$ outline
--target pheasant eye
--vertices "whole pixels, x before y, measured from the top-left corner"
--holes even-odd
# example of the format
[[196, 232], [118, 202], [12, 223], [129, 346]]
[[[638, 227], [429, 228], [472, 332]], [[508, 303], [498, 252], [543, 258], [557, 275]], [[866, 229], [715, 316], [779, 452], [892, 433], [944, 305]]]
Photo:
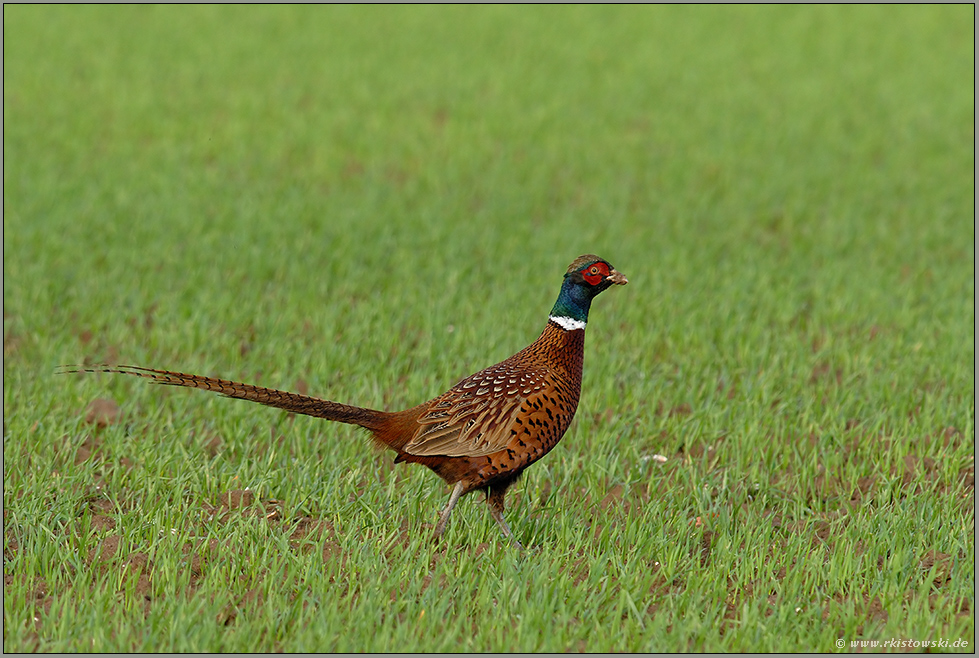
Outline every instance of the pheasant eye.
[[608, 269], [603, 263], [594, 263], [582, 271], [582, 277], [587, 284], [594, 286], [599, 285], [602, 281], [604, 277], [608, 275]]

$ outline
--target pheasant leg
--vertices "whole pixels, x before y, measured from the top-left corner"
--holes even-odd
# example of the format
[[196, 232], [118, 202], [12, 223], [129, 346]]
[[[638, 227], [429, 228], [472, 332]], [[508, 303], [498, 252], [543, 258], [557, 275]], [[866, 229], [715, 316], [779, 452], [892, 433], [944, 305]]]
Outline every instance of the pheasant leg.
[[439, 538], [443, 534], [448, 522], [451, 512], [461, 496], [463, 492], [463, 484], [460, 480], [455, 486], [452, 492], [449, 500], [445, 508], [441, 511], [439, 520], [435, 530], [435, 539]]
[[501, 488], [491, 487], [487, 502], [490, 507], [490, 513], [499, 526], [505, 538], [515, 543], [518, 548], [523, 549], [522, 545], [514, 536], [510, 528], [503, 515], [504, 507], [504, 503], [505, 487]]

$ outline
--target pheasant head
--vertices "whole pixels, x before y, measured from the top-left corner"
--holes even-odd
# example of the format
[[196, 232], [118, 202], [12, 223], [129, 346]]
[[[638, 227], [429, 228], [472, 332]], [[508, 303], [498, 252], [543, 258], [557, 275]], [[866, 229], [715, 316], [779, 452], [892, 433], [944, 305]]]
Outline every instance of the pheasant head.
[[579, 257], [572, 262], [565, 275], [559, 296], [550, 314], [550, 319], [567, 330], [584, 329], [586, 325], [591, 302], [593, 298], [613, 285], [624, 285], [628, 283], [626, 277], [616, 270], [605, 260], [590, 253]]

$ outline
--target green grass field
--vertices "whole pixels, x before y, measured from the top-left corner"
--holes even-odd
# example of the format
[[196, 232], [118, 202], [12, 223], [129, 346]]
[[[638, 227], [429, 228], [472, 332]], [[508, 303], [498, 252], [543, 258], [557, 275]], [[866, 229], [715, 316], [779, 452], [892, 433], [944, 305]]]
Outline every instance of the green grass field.
[[[839, 651], [863, 641], [975, 651], [974, 7], [51, 7], [4, 6], [4, 651]], [[631, 282], [596, 299], [589, 322], [582, 404], [563, 442], [510, 489], [507, 518], [525, 552], [503, 540], [478, 493], [463, 499], [441, 544], [430, 537], [449, 488], [425, 468], [395, 466], [354, 428], [125, 377], [53, 374], [59, 364], [128, 363], [215, 375], [385, 410], [413, 406], [537, 338], [569, 262], [587, 251], [608, 258]]]

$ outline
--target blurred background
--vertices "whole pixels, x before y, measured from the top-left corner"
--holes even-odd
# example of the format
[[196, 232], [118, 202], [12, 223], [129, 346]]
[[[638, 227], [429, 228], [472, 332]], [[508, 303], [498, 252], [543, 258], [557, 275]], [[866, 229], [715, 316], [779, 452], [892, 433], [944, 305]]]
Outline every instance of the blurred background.
[[436, 313], [474, 293], [473, 286], [534, 276], [535, 297], [510, 305], [539, 319], [554, 293], [555, 276], [580, 252], [599, 252], [637, 281], [629, 295], [659, 322], [705, 305], [750, 304], [758, 289], [783, 288], [765, 312], [790, 314], [853, 288], [853, 319], [868, 323], [915, 312], [913, 281], [957, 279], [953, 305], [933, 310], [960, 315], [971, 284], [973, 192], [973, 13], [970, 7], [254, 7], [9, 7], [4, 12], [4, 304], [12, 332], [51, 332], [75, 303], [76, 322], [95, 323], [108, 312], [154, 304], [157, 314], [207, 305], [216, 288], [238, 290], [252, 316], [268, 296], [314, 307], [381, 284], [423, 289]]

